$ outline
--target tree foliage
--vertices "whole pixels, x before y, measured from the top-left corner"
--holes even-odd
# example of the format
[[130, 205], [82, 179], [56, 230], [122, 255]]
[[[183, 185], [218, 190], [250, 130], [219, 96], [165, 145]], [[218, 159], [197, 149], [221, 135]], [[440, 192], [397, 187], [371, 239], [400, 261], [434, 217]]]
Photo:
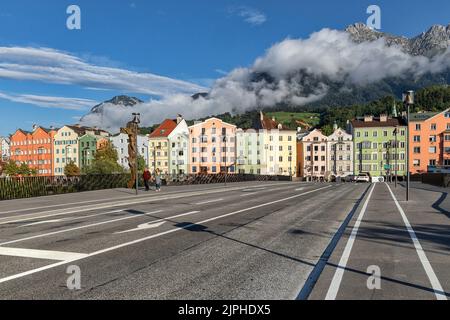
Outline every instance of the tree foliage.
[[3, 173], [9, 176], [32, 176], [37, 175], [37, 171], [35, 169], [31, 169], [26, 163], [22, 163], [18, 166], [15, 161], [11, 160], [10, 161], [5, 164], [4, 163]]
[[119, 165], [118, 160], [118, 156], [117, 152], [114, 148], [111, 143], [107, 143], [101, 148], [96, 151], [95, 157], [90, 166], [86, 167], [85, 173], [90, 174], [106, 174], [123, 173], [123, 168]]
[[66, 165], [64, 169], [64, 172], [65, 176], [70, 177], [79, 176], [80, 174], [80, 170], [78, 166], [72, 161]]

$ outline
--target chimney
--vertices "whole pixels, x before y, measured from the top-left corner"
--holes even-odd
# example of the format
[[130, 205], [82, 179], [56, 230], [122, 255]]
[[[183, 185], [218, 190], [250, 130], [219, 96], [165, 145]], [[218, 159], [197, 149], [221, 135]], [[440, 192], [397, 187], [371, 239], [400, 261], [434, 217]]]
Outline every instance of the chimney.
[[278, 124], [278, 130], [282, 130], [283, 128], [282, 124]]
[[264, 120], [264, 115], [262, 111], [260, 111], [260, 121], [263, 122]]
[[373, 116], [371, 115], [367, 115], [365, 116], [364, 117], [364, 122], [372, 122], [373, 120]]
[[177, 120], [176, 118], [177, 125], [181, 123], [183, 119], [182, 115], [178, 114], [177, 116]]
[[37, 130], [38, 126], [39, 125], [33, 124], [32, 128], [33, 130], [33, 132]]
[[380, 117], [380, 122], [387, 122], [388, 118], [387, 114], [381, 114]]

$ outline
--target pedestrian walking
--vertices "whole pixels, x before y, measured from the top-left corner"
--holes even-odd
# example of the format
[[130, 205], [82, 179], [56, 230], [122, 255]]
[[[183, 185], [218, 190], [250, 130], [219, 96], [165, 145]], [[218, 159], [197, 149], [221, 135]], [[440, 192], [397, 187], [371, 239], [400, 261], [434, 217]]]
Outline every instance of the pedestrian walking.
[[161, 177], [161, 173], [159, 169], [156, 169], [155, 174], [155, 178], [156, 192], [160, 192], [161, 190], [161, 182], [162, 178]]
[[151, 179], [151, 174], [149, 170], [150, 169], [146, 167], [143, 174], [143, 178], [145, 186], [145, 190], [148, 191], [150, 190], [150, 186], [149, 183]]

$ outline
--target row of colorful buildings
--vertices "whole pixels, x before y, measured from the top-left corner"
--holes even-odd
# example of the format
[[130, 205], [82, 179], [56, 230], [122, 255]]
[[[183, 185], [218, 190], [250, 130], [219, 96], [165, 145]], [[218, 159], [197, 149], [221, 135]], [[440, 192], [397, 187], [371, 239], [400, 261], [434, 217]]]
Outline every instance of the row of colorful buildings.
[[[367, 116], [348, 121], [346, 129], [335, 127], [332, 134], [327, 136], [317, 129], [311, 130], [305, 123], [299, 122], [297, 130], [287, 129], [275, 119], [261, 113], [251, 129], [240, 129], [215, 117], [189, 126], [181, 116], [163, 121], [151, 134], [138, 136], [138, 150], [151, 170], [159, 169], [166, 174], [194, 174], [239, 173], [301, 177], [308, 180], [327, 179], [368, 172], [372, 176], [407, 175], [407, 137], [408, 129], [410, 140], [409, 169], [412, 174], [427, 172], [430, 167], [450, 166], [450, 110], [437, 113], [419, 113], [411, 115], [409, 127], [403, 116], [397, 116], [395, 107], [391, 115]], [[57, 129], [34, 126], [32, 131], [18, 130], [8, 138], [0, 138], [1, 154], [3, 160], [11, 159], [18, 164], [25, 163], [31, 168], [36, 169], [40, 176], [64, 175], [64, 167], [72, 161], [81, 169], [91, 164], [97, 150], [107, 143], [111, 143], [117, 151], [119, 164], [128, 169], [128, 136], [124, 134], [113, 135], [98, 128], [90, 128], [74, 125]]]

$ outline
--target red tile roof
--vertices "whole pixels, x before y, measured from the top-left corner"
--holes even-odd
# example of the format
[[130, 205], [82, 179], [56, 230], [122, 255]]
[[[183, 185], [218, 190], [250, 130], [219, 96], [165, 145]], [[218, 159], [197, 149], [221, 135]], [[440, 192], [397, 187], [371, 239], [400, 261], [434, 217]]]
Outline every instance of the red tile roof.
[[176, 121], [170, 119], [166, 119], [160, 126], [151, 133], [149, 137], [151, 138], [168, 137], [173, 130], [177, 127], [177, 125]]
[[262, 129], [271, 130], [278, 129], [279, 125], [279, 124], [276, 120], [269, 117], [261, 112], [260, 113], [260, 119], [261, 127]]

